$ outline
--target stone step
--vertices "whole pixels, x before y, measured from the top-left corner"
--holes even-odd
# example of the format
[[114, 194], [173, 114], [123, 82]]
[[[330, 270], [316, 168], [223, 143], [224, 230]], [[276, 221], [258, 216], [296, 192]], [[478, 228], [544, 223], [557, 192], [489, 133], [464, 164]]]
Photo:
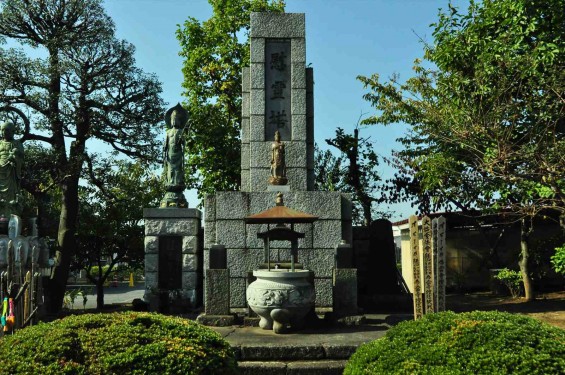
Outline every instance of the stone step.
[[238, 362], [239, 367], [242, 375], [328, 375], [339, 375], [343, 373], [347, 360], [335, 360], [321, 359], [323, 360], [297, 361], [242, 361]]
[[245, 361], [284, 361], [307, 360], [320, 360], [325, 359], [330, 360], [347, 360], [357, 349], [358, 345], [319, 343], [321, 344], [307, 344], [303, 345], [297, 344], [290, 345], [280, 344], [266, 343], [261, 345], [257, 344], [253, 345], [248, 344], [239, 346], [233, 346], [238, 360]]

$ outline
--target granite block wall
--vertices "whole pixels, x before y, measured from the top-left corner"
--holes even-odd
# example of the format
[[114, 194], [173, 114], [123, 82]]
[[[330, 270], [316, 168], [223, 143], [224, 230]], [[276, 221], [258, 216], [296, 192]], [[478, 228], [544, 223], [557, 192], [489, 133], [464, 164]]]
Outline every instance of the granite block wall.
[[[204, 268], [207, 269], [209, 264], [207, 250], [211, 244], [217, 243], [227, 247], [227, 261], [231, 281], [230, 307], [245, 307], [245, 293], [249, 273], [264, 262], [263, 240], [257, 239], [257, 233], [267, 230], [267, 225], [253, 224], [245, 225], [244, 217], [272, 208], [275, 204], [276, 192], [219, 192], [213, 197], [208, 197], [205, 201], [205, 233]], [[332, 279], [335, 249], [342, 239], [351, 244], [351, 231], [346, 228], [351, 226], [350, 215], [350, 196], [339, 192], [293, 191], [284, 194], [284, 206], [318, 216], [319, 220], [313, 223], [295, 224], [295, 230], [305, 233], [305, 238], [298, 241], [298, 260], [306, 269], [314, 270], [318, 306], [332, 306]], [[290, 259], [289, 242], [271, 242], [271, 258], [276, 260], [279, 255], [282, 262]]]

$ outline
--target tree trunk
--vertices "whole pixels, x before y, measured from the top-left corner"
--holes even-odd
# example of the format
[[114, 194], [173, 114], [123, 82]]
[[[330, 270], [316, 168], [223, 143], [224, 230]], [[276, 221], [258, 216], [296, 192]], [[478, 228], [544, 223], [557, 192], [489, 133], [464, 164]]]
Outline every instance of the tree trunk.
[[96, 285], [97, 295], [96, 299], [97, 303], [97, 309], [101, 311], [104, 307], [104, 281], [106, 280], [99, 279]]
[[63, 187], [63, 197], [59, 224], [58, 241], [60, 256], [60, 264], [56, 267], [54, 277], [50, 280], [49, 295], [49, 300], [50, 306], [47, 307], [49, 312], [55, 314], [61, 310], [63, 302], [71, 261], [77, 246], [76, 239], [76, 228], [78, 213], [78, 177], [73, 176], [68, 178], [67, 182]]
[[529, 247], [528, 240], [530, 235], [532, 231], [531, 223], [527, 222], [526, 219], [522, 219], [521, 228], [521, 241], [520, 245], [521, 249], [521, 254], [520, 258], [519, 263], [520, 270], [522, 274], [522, 278], [524, 286], [525, 296], [526, 301], [532, 301], [535, 297], [532, 280], [529, 274], [529, 269], [528, 265], [529, 257]]

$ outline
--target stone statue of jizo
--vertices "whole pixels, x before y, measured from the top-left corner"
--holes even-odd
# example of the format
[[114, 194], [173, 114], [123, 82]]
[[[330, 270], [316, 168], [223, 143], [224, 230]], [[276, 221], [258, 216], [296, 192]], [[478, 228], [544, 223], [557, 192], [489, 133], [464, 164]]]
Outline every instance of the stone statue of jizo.
[[0, 142], [0, 213], [7, 217], [11, 214], [19, 214], [21, 203], [20, 191], [21, 189], [21, 179], [24, 156], [24, 150], [22, 144], [19, 140], [14, 139], [15, 127], [12, 122], [6, 121], [0, 125], [0, 133], [1, 137]]

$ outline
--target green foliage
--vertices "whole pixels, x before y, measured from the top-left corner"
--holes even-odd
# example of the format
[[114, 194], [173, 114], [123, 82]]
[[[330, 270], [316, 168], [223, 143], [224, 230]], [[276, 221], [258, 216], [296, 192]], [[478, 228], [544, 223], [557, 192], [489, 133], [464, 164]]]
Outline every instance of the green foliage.
[[415, 321], [403, 322], [390, 329], [383, 338], [363, 345], [352, 355], [344, 371], [344, 375], [375, 374], [520, 374], [526, 375], [540, 374], [560, 374], [565, 372], [565, 331], [524, 316], [498, 312], [475, 312], [456, 314], [452, 312], [425, 315], [422, 319]]
[[[83, 173], [96, 157], [87, 147], [94, 138], [112, 147], [115, 153], [147, 161], [156, 161], [159, 148], [157, 124], [161, 121], [164, 103], [160, 97], [161, 85], [155, 76], [147, 74], [135, 66], [135, 47], [126, 41], [116, 38], [114, 23], [105, 13], [100, 0], [53, 0], [47, 1], [3, 0], [0, 4], [0, 40], [11, 44], [0, 46], [0, 107], [18, 115], [20, 125], [23, 130], [22, 141], [36, 141], [50, 150], [52, 163], [47, 172], [51, 181], [59, 188], [61, 209], [58, 228], [58, 242], [61, 252], [61, 259], [48, 290], [53, 311], [59, 309], [62, 304], [70, 263], [76, 248], [76, 234], [79, 211], [79, 179], [86, 177], [93, 185], [98, 177], [90, 173]], [[34, 49], [29, 55], [24, 47]]]
[[345, 184], [342, 164], [344, 163], [344, 156], [335, 157], [330, 150], [326, 150], [322, 151], [315, 143], [315, 161], [314, 163], [315, 173], [314, 189], [320, 191], [340, 191]]
[[[348, 134], [341, 128], [337, 128], [334, 138], [326, 139], [327, 144], [336, 148], [340, 154], [339, 158], [333, 157], [329, 151], [316, 157], [316, 163], [322, 163], [316, 166], [316, 172], [320, 173], [316, 178], [317, 183], [314, 185], [319, 189], [325, 187], [351, 194], [353, 203], [353, 219], [356, 224], [368, 226], [372, 221], [374, 216], [388, 217], [388, 213], [377, 210], [376, 204], [383, 201], [377, 197], [379, 190], [381, 179], [378, 169], [379, 163], [378, 157], [369, 138], [362, 138], [358, 135], [360, 131], [358, 123], [352, 134]], [[320, 184], [323, 178], [329, 179]]]
[[520, 291], [523, 279], [521, 273], [518, 271], [511, 270], [507, 268], [505, 268], [498, 271], [498, 272], [494, 277], [502, 282], [508, 289], [512, 297], [516, 298], [520, 296]]
[[97, 177], [95, 186], [81, 187], [81, 208], [77, 239], [78, 245], [72, 265], [73, 270], [85, 269], [89, 280], [98, 286], [99, 305], [104, 302], [100, 295], [104, 291], [101, 287], [104, 282], [115, 274], [114, 267], [120, 263], [125, 263], [128, 270], [141, 268], [144, 260], [143, 227], [143, 207], [157, 206], [164, 193], [164, 185], [160, 179], [150, 171], [145, 163], [134, 163], [122, 160], [110, 159], [99, 160], [95, 158], [90, 168]]
[[564, 276], [565, 276], [565, 242], [562, 246], [555, 248], [555, 253], [551, 258], [551, 263], [555, 272], [556, 272]]
[[176, 32], [181, 48], [180, 54], [184, 59], [183, 64], [185, 107], [191, 114], [191, 130], [187, 136], [186, 159], [186, 181], [188, 188], [196, 188], [200, 198], [215, 191], [236, 190], [240, 184], [240, 147], [239, 134], [241, 127], [241, 86], [242, 68], [249, 65], [249, 52], [248, 35], [250, 24], [250, 13], [263, 11], [278, 12], [284, 11], [284, 2], [280, 0], [209, 0], [213, 10], [213, 17], [201, 23], [191, 16]]
[[391, 200], [411, 200], [424, 212], [455, 207], [461, 210], [510, 208], [521, 215], [537, 215], [543, 208], [565, 211], [565, 180], [562, 172], [565, 168], [565, 115], [563, 98], [565, 91], [565, 16], [563, 0], [486, 0], [481, 2], [471, 1], [467, 13], [453, 7], [440, 12], [438, 21], [433, 25], [433, 43], [424, 45], [424, 60], [415, 60], [414, 76], [402, 83], [396, 75], [383, 83], [378, 74], [359, 78], [371, 91], [364, 96], [377, 110], [377, 114], [366, 119], [364, 123], [385, 125], [401, 122], [411, 125], [411, 131], [399, 140], [406, 149], [395, 154], [393, 163], [399, 170], [389, 189]]
[[88, 301], [88, 296], [87, 298], [88, 291], [87, 291], [80, 288], [79, 289], [75, 289], [67, 290], [65, 293], [63, 303], [63, 308], [69, 310], [73, 309], [76, 299], [80, 297], [82, 298], [83, 308], [84, 309], [85, 309], [87, 301]]
[[2, 355], [2, 364], [0, 374], [187, 374], [237, 374], [237, 364], [232, 350], [219, 334], [190, 320], [153, 314], [128, 312], [109, 314], [89, 314], [72, 316], [49, 323], [44, 323], [23, 329], [12, 336], [7, 336], [0, 340], [0, 351]]

